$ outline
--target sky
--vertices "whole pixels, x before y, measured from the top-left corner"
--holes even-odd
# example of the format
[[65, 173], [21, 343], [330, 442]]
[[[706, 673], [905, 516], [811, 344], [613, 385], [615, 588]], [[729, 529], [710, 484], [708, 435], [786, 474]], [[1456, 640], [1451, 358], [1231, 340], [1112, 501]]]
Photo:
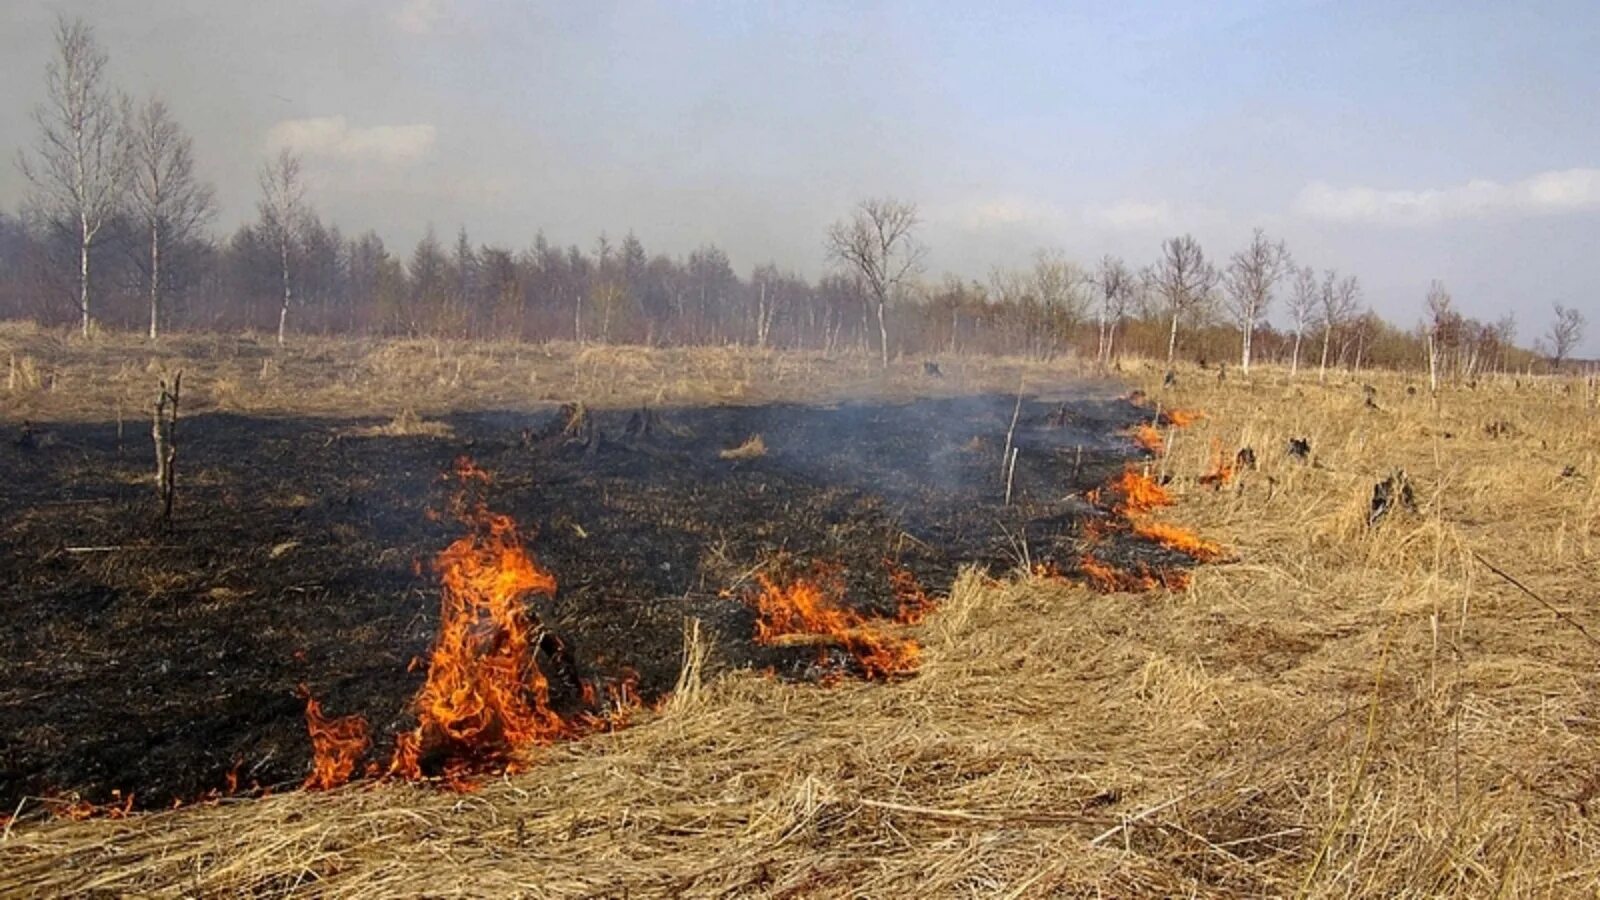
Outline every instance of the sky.
[[1489, 320], [1514, 311], [1525, 344], [1547, 329], [1555, 302], [1582, 309], [1592, 323], [1583, 352], [1600, 356], [1600, 3], [1566, 2], [1104, 2], [542, 2], [523, 0], [251, 0], [2, 0], [0, 29], [0, 208], [15, 213], [27, 186], [9, 156], [30, 142], [56, 15], [80, 16], [95, 27], [119, 90], [163, 97], [193, 136], [199, 168], [217, 186], [220, 232], [255, 217], [258, 167], [282, 146], [304, 157], [313, 206], [349, 234], [373, 228], [403, 257], [431, 223], [446, 242], [464, 225], [474, 242], [526, 247], [541, 230], [554, 242], [592, 247], [597, 236], [636, 233], [650, 251], [679, 255], [712, 241], [743, 271], [768, 260], [813, 276], [826, 270], [825, 229], [864, 197], [892, 196], [918, 204], [930, 273], [984, 279], [992, 266], [1024, 266], [1039, 248], [1057, 248], [1086, 265], [1111, 252], [1141, 266], [1156, 258], [1162, 238], [1191, 232], [1218, 261], [1245, 244], [1256, 227], [1287, 242], [1298, 263], [1359, 276], [1369, 305], [1399, 325], [1417, 322], [1430, 280], [1442, 279], [1464, 313]]

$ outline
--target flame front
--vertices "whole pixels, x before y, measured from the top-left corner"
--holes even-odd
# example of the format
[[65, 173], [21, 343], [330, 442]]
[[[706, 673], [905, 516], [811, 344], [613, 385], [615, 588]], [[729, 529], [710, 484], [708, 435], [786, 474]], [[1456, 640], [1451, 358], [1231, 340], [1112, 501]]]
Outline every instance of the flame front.
[[757, 576], [759, 587], [749, 601], [757, 613], [755, 640], [760, 644], [770, 646], [814, 644], [819, 648], [819, 665], [828, 666], [828, 646], [842, 647], [855, 661], [868, 679], [885, 679], [915, 671], [920, 658], [920, 647], [915, 641], [885, 632], [861, 614], [841, 604], [842, 591], [835, 578], [820, 572], [814, 577], [797, 577], [785, 585], [763, 574]]

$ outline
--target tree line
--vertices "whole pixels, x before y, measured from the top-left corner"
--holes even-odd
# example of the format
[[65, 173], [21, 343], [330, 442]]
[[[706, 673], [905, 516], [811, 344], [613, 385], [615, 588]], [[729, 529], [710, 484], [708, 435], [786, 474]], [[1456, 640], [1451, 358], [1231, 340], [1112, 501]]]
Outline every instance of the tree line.
[[956, 352], [1089, 357], [1108, 367], [1126, 352], [1165, 359], [1285, 363], [1291, 370], [1378, 367], [1420, 369], [1448, 378], [1566, 363], [1582, 338], [1585, 322], [1578, 310], [1556, 305], [1552, 324], [1531, 349], [1520, 349], [1512, 316], [1487, 324], [1459, 314], [1446, 287], [1434, 281], [1426, 297], [1427, 318], [1408, 330], [1386, 322], [1367, 306], [1357, 277], [1298, 263], [1285, 245], [1257, 230], [1245, 248], [1214, 261], [1191, 235], [1163, 240], [1152, 263], [1141, 268], [1110, 255], [1085, 266], [1054, 250], [1040, 250], [1028, 266], [994, 268], [985, 279], [927, 276], [916, 205], [889, 198], [862, 201], [823, 236], [832, 270], [815, 281], [768, 262], [740, 275], [722, 250], [709, 244], [677, 258], [648, 252], [636, 235], [600, 236], [587, 248], [556, 245], [539, 232], [526, 247], [475, 243], [464, 228], [446, 243], [431, 228], [409, 253], [397, 254], [373, 230], [350, 236], [319, 216], [298, 155], [286, 149], [260, 166], [256, 218], [223, 237], [208, 231], [217, 211], [213, 190], [198, 172], [191, 139], [159, 97], [136, 103], [113, 90], [106, 54], [85, 22], [63, 18], [56, 27], [56, 53], [46, 68], [43, 101], [34, 109], [35, 139], [17, 158], [31, 191], [17, 216], [0, 211], [0, 316], [77, 324], [86, 336], [98, 326], [144, 329], [152, 340], [168, 329], [272, 331], [281, 344], [296, 333], [393, 335], [671, 345], [722, 344], [874, 353], [887, 366], [893, 356]]

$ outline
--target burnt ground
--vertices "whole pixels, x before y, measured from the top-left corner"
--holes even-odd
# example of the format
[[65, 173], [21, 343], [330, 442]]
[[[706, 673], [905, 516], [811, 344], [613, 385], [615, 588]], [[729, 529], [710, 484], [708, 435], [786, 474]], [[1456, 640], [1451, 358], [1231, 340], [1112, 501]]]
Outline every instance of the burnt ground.
[[[8, 438], [0, 447], [0, 647], [8, 675], [0, 685], [0, 808], [10, 810], [22, 797], [74, 792], [103, 803], [114, 788], [136, 793], [138, 806], [160, 806], [219, 787], [237, 765], [242, 783], [289, 784], [303, 776], [311, 756], [297, 684], [307, 683], [331, 714], [363, 713], [373, 724], [377, 748], [412, 723], [406, 708], [424, 673], [407, 665], [428, 650], [437, 624], [438, 590], [427, 562], [464, 529], [446, 514], [453, 460], [465, 454], [494, 475], [488, 504], [518, 520], [535, 557], [561, 584], [554, 601], [536, 600], [539, 615], [574, 647], [581, 666], [597, 676], [636, 670], [646, 697], [669, 689], [677, 673], [683, 616], [699, 616], [715, 635], [715, 664], [798, 670], [792, 657], [751, 644], [752, 615], [741, 600], [740, 578], [776, 556], [841, 565], [850, 601], [863, 609], [893, 609], [884, 558], [896, 559], [932, 591], [943, 591], [962, 562], [1009, 568], [1022, 560], [1071, 562], [1081, 519], [1093, 511], [1074, 495], [1109, 478], [1134, 451], [1120, 431], [1149, 413], [1109, 397], [1024, 401], [1015, 439], [1020, 449], [1011, 507], [1002, 505], [1001, 453], [1015, 398], [981, 396], [902, 403], [658, 409], [648, 434], [628, 434], [632, 410], [595, 411], [588, 443], [543, 435], [560, 422], [557, 410], [451, 415], [449, 436], [354, 436], [380, 420], [269, 418], [214, 413], [180, 421], [178, 514], [170, 533], [155, 527], [149, 423], [53, 425], [23, 446]], [[718, 455], [756, 433], [768, 454], [733, 462]]]

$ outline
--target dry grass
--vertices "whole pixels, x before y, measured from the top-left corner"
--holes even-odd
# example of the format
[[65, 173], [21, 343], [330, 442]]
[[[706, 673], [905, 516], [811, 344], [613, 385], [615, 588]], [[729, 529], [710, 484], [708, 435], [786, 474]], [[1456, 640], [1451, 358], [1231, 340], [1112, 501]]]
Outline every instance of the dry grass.
[[[1163, 389], [1153, 365], [1134, 375], [1154, 401], [1206, 413], [1186, 430], [1164, 430], [1177, 521], [1234, 550], [1239, 561], [1200, 569], [1188, 593], [1106, 597], [1061, 582], [964, 575], [919, 632], [926, 644], [921, 674], [905, 683], [819, 689], [737, 671], [700, 683], [705, 641], [686, 626], [686, 674], [677, 700], [647, 722], [617, 734], [545, 750], [532, 770], [463, 796], [410, 785], [359, 786], [104, 821], [20, 821], [0, 843], [6, 893], [382, 897], [405, 895], [1053, 896], [1593, 896], [1600, 888], [1600, 855], [1590, 807], [1600, 792], [1600, 644], [1600, 618], [1589, 606], [1599, 513], [1596, 416], [1585, 394], [1551, 382], [1503, 382], [1407, 395], [1403, 378], [1373, 376], [1379, 410], [1365, 409], [1360, 382], [1289, 381], [1281, 371], [1218, 383], [1207, 373], [1181, 372], [1177, 389]], [[731, 366], [748, 396], [785, 391], [759, 380], [789, 367], [855, 366], [715, 351], [697, 366]], [[1418, 490], [1419, 510], [1365, 526], [1372, 485], [1403, 466]], [[677, 351], [581, 351], [561, 364], [638, 370], [638, 383], [675, 383], [654, 369]], [[1212, 441], [1254, 448], [1261, 465], [1216, 491], [1196, 483], [1214, 461]], [[1283, 452], [1288, 437], [1309, 437], [1316, 462], [1302, 463]], [[1539, 602], [1474, 560], [1491, 559], [1544, 600]]]
[[977, 357], [936, 357], [946, 378], [927, 378], [919, 358], [898, 361], [886, 372], [867, 355], [769, 351], [746, 347], [660, 348], [415, 340], [363, 340], [297, 336], [281, 349], [267, 336], [180, 334], [153, 343], [132, 334], [105, 334], [88, 340], [25, 323], [0, 322], [0, 358], [7, 361], [7, 374], [0, 382], [0, 421], [111, 421], [122, 415], [142, 417], [154, 398], [158, 377], [184, 370], [184, 415], [215, 411], [278, 415], [389, 416], [406, 409], [425, 419], [456, 411], [535, 408], [578, 400], [593, 408], [769, 402], [775, 400], [827, 402], [864, 395], [902, 397], [968, 393], [975, 390], [1014, 392], [1020, 380], [1042, 387], [1084, 370], [1072, 364]]
[[743, 460], [759, 458], [765, 456], [767, 452], [766, 443], [760, 434], [753, 434], [738, 446], [720, 451], [719, 458], [726, 460]]

